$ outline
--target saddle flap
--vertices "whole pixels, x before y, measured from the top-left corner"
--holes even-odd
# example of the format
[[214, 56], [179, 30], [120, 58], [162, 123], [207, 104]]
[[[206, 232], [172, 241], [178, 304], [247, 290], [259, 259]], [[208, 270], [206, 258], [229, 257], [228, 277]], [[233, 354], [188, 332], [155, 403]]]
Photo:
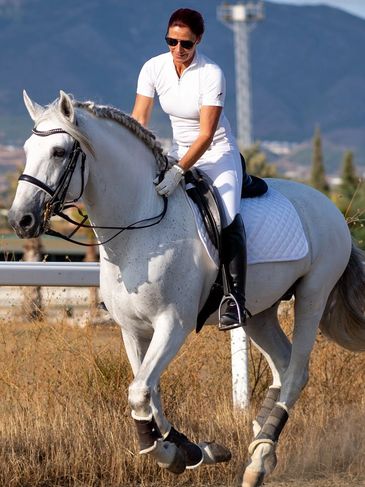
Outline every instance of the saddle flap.
[[219, 202], [219, 196], [216, 189], [213, 186], [209, 177], [203, 172], [196, 168], [194, 168], [186, 172], [185, 179], [186, 191], [188, 195], [197, 206], [201, 214], [210, 239], [220, 255], [220, 237], [222, 226], [222, 221], [223, 209]]

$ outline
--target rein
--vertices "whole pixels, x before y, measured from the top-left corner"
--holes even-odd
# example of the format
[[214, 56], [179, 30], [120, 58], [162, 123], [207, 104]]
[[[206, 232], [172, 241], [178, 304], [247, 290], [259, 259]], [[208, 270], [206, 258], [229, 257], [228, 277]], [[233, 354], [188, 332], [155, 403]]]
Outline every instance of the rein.
[[[127, 230], [145, 229], [156, 225], [160, 223], [166, 214], [168, 205], [168, 201], [166, 196], [162, 196], [163, 200], [163, 208], [160, 214], [156, 216], [140, 220], [127, 226], [101, 226], [90, 224], [84, 224], [89, 217], [81, 212], [81, 211], [74, 203], [78, 202], [82, 196], [84, 191], [85, 169], [86, 154], [82, 149], [78, 140], [74, 139], [74, 144], [66, 167], [64, 171], [61, 175], [55, 189], [53, 189], [37, 178], [24, 173], [19, 177], [18, 181], [26, 182], [33, 185], [47, 193], [50, 197], [46, 204], [44, 215], [44, 220], [46, 224], [52, 216], [58, 216], [77, 227], [67, 236], [50, 228], [46, 229], [45, 234], [57, 237], [82, 246], [98, 246], [106, 244], [115, 238], [123, 232]], [[102, 242], [91, 244], [78, 241], [71, 238], [81, 228], [95, 229], [118, 230], [115, 234]], [[80, 155], [81, 155], [81, 188], [78, 197], [70, 201], [65, 201], [67, 192]], [[57, 128], [45, 131], [40, 131], [33, 127], [32, 131], [34, 135], [44, 137], [60, 133], [64, 133], [72, 137], [69, 133], [61, 128]], [[82, 222], [77, 222], [63, 212], [71, 208], [76, 208], [79, 214], [82, 218]], [[168, 162], [166, 157], [166, 166], [159, 176], [160, 182], [167, 169]]]

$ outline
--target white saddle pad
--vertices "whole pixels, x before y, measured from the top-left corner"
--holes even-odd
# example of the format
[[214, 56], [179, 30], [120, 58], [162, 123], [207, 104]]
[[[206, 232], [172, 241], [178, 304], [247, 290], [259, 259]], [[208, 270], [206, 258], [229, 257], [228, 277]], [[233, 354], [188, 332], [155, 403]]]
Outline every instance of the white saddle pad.
[[249, 263], [269, 262], [290, 261], [302, 259], [308, 254], [309, 248], [306, 236], [303, 227], [296, 210], [291, 202], [284, 196], [276, 190], [269, 188], [266, 194], [256, 198], [249, 198], [241, 200], [241, 212], [245, 225], [247, 237], [247, 250]]
[[[241, 204], [241, 212], [244, 221], [247, 239], [247, 255], [249, 264], [269, 262], [292, 261], [302, 259], [308, 254], [309, 246], [299, 217], [292, 203], [285, 196], [270, 187], [265, 194], [259, 197], [242, 199]], [[218, 267], [218, 254], [208, 236], [200, 214], [194, 203], [188, 198], [190, 204], [194, 212], [199, 235], [213, 261]]]

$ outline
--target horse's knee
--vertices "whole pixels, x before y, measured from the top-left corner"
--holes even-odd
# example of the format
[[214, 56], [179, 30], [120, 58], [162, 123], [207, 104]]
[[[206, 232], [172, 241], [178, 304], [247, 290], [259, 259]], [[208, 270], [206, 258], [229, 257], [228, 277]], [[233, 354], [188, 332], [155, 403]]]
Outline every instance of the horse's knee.
[[150, 404], [151, 396], [151, 388], [145, 384], [140, 381], [133, 381], [129, 387], [129, 391], [128, 400], [135, 417], [145, 418], [151, 416], [152, 412]]

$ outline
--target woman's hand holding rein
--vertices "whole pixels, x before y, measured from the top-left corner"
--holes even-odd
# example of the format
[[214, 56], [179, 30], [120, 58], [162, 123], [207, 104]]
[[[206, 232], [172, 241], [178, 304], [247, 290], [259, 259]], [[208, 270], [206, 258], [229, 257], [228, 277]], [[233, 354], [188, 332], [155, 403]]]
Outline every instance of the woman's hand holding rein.
[[[156, 191], [162, 196], [169, 197], [173, 192], [179, 184], [184, 175], [184, 171], [178, 164], [174, 164], [166, 173], [163, 180], [156, 186]], [[158, 182], [155, 178], [154, 182]]]

